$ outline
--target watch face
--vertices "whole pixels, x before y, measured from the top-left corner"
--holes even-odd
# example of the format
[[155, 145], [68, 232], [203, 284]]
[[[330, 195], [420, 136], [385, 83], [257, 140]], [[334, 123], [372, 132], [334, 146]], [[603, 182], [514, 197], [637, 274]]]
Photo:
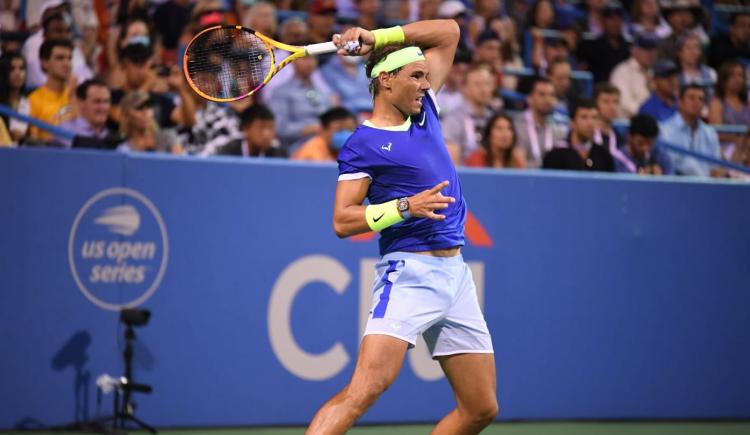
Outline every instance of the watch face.
[[398, 206], [398, 210], [401, 211], [406, 211], [408, 208], [408, 201], [405, 199], [400, 199], [397, 204]]

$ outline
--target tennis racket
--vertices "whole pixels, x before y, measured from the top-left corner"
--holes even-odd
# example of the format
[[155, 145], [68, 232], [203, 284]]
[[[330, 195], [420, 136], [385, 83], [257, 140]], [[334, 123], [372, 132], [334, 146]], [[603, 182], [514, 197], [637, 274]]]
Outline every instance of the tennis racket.
[[[207, 100], [218, 102], [231, 102], [250, 96], [257, 92], [265, 85], [285, 66], [302, 57], [336, 52], [338, 48], [333, 42], [313, 44], [300, 47], [281, 43], [251, 29], [234, 25], [218, 25], [204, 30], [195, 35], [186, 48], [183, 60], [183, 71], [190, 86], [194, 91]], [[290, 52], [290, 55], [277, 64], [274, 51], [275, 47]], [[351, 45], [346, 48], [352, 52], [358, 48]]]

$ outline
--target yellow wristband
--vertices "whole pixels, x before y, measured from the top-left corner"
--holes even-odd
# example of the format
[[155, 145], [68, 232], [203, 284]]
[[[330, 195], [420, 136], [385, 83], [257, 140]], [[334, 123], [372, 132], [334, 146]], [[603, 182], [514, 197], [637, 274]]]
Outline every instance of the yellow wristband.
[[398, 210], [397, 201], [399, 200], [395, 199], [393, 200], [382, 204], [368, 205], [366, 208], [366, 220], [370, 229], [378, 232], [403, 220]]
[[393, 26], [395, 27], [378, 29], [372, 31], [374, 36], [375, 40], [374, 48], [377, 49], [385, 45], [404, 42], [405, 36], [402, 26]]

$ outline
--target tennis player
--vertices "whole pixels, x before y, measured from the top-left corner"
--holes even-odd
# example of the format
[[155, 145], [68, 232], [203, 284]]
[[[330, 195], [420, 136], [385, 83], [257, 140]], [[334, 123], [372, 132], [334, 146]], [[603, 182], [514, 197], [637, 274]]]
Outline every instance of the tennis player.
[[[459, 38], [459, 26], [452, 20], [419, 21], [400, 27], [371, 31], [354, 27], [333, 40], [342, 55], [370, 55], [366, 68], [374, 100], [373, 117], [357, 128], [339, 154], [339, 175], [334, 204], [333, 225], [338, 237], [346, 237], [373, 230], [380, 232], [380, 261], [376, 266], [377, 279], [374, 285], [372, 306], [353, 376], [349, 384], [318, 411], [307, 430], [307, 434], [343, 434], [367, 411], [395, 379], [402, 365], [407, 349], [415, 345], [418, 334], [422, 334], [433, 357], [439, 361], [455, 394], [457, 406], [437, 424], [432, 434], [476, 434], [492, 422], [498, 414], [495, 366], [491, 338], [477, 300], [476, 289], [469, 269], [461, 256], [466, 208], [459, 181], [441, 133], [435, 96], [442, 86], [450, 69]], [[348, 52], [357, 42], [358, 52]], [[362, 205], [366, 197], [370, 205]]]

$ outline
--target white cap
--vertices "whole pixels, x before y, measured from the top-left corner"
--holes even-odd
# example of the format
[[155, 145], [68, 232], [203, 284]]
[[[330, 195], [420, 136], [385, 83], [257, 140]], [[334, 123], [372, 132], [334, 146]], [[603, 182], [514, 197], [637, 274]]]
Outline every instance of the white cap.
[[439, 7], [438, 12], [438, 16], [442, 18], [453, 18], [467, 11], [465, 4], [461, 1], [457, 0], [447, 0], [442, 3]]

